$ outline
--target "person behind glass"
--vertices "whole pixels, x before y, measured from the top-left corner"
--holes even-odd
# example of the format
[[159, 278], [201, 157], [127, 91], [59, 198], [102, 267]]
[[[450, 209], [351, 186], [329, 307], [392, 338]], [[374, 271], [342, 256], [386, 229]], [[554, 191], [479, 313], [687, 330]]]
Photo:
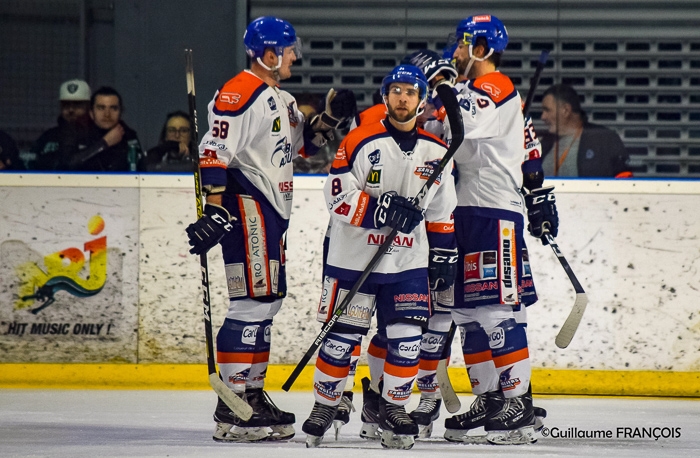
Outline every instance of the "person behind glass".
[[113, 88], [104, 86], [95, 91], [91, 98], [89, 114], [92, 121], [88, 146], [66, 160], [67, 170], [99, 172], [105, 171], [116, 172], [136, 171], [137, 162], [142, 150], [136, 132], [128, 126], [121, 118], [123, 107], [121, 95]]
[[25, 169], [24, 164], [19, 155], [19, 151], [16, 143], [12, 137], [0, 130], [0, 172], [4, 171], [23, 170]]
[[77, 79], [64, 82], [59, 89], [60, 113], [57, 121], [58, 125], [46, 131], [35, 141], [30, 150], [34, 158], [30, 161], [29, 168], [35, 170], [64, 170], [68, 167], [65, 161], [87, 146], [90, 126], [90, 117], [88, 113], [90, 105], [91, 91], [87, 82]]
[[139, 163], [139, 170], [150, 172], [192, 172], [193, 164], [190, 153], [192, 147], [191, 142], [192, 137], [191, 133], [194, 127], [188, 114], [179, 110], [168, 114], [159, 138], [158, 145], [148, 150], [144, 155]]
[[542, 165], [545, 176], [585, 177], [609, 177], [624, 178], [632, 175], [627, 166], [629, 158], [622, 141], [617, 133], [606, 127], [588, 122], [586, 114], [581, 108], [579, 96], [571, 86], [564, 84], [557, 84], [548, 88], [543, 95], [541, 120], [546, 124], [548, 132], [541, 136], [543, 158]]

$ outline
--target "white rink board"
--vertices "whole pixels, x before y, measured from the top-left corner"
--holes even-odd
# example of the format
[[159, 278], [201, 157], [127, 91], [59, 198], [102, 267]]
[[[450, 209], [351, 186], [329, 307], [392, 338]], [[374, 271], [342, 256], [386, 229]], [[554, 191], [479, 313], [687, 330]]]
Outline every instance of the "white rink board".
[[[699, 289], [697, 269], [700, 256], [700, 217], [695, 210], [700, 205], [700, 183], [691, 181], [589, 180], [550, 180], [556, 190], [561, 223], [558, 243], [589, 296], [589, 305], [580, 328], [571, 345], [563, 351], [555, 347], [554, 338], [574, 302], [574, 291], [551, 249], [528, 237], [532, 269], [540, 300], [529, 309], [531, 353], [533, 367], [582, 369], [698, 371], [700, 366], [696, 353], [700, 346], [700, 322], [695, 301]], [[138, 348], [123, 348], [123, 359], [132, 362], [201, 363], [204, 352], [198, 257], [189, 255], [184, 228], [196, 217], [191, 177], [179, 175], [143, 176], [0, 174], [0, 201], [2, 205], [0, 243], [17, 237], [6, 228], [18, 223], [25, 231], [46, 232], [46, 228], [37, 229], [24, 219], [26, 214], [8, 212], [6, 197], [19, 188], [45, 187], [34, 191], [48, 202], [69, 189], [83, 196], [98, 196], [105, 185], [116, 202], [129, 203], [122, 216], [126, 221], [138, 218], [139, 240], [133, 244], [138, 253], [138, 310], [132, 309], [131, 320], [138, 329]], [[296, 177], [293, 212], [287, 240], [288, 296], [273, 328], [272, 363], [296, 363], [320, 329], [314, 318], [320, 292], [322, 241], [328, 218], [322, 194], [323, 177]], [[220, 251], [212, 250], [209, 261], [214, 327], [223, 321], [227, 305], [227, 293]], [[52, 347], [40, 348], [26, 361], [60, 361]], [[81, 211], [81, 199], [59, 199], [55, 212]], [[124, 264], [125, 278], [134, 276], [136, 263]], [[453, 358], [460, 363], [461, 354], [455, 341]], [[111, 205], [108, 211], [114, 211], [114, 202], [96, 199], [98, 204]], [[2, 298], [0, 315], [12, 305]], [[138, 201], [122, 197], [138, 191]], [[8, 325], [0, 323], [0, 343]], [[24, 361], [4, 355], [3, 361]], [[76, 302], [84, 301], [60, 292]], [[0, 277], [0, 287], [8, 281]]]

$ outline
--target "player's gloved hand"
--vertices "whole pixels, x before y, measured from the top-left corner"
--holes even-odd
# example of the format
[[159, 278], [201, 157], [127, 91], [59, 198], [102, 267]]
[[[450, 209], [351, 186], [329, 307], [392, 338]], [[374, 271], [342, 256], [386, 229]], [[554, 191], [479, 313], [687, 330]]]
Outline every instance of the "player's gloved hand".
[[194, 223], [190, 224], [186, 229], [187, 234], [189, 238], [189, 244], [193, 247], [189, 250], [191, 254], [200, 255], [206, 253], [222, 239], [226, 234], [232, 230], [231, 220], [235, 222], [236, 218], [231, 217], [228, 211], [224, 208], [215, 204], [207, 203], [204, 208], [204, 215]]
[[410, 55], [403, 63], [409, 63], [420, 68], [432, 88], [440, 81], [444, 81], [453, 84], [458, 75], [457, 71], [452, 65], [450, 61], [441, 57], [437, 52], [429, 50], [421, 50]]
[[457, 267], [458, 253], [457, 248], [452, 249], [432, 248], [429, 251], [429, 280], [430, 290], [436, 292], [444, 291], [448, 289], [454, 284], [457, 273]]
[[423, 219], [422, 210], [411, 201], [393, 191], [389, 191], [381, 195], [378, 200], [374, 216], [374, 223], [377, 228], [388, 226], [401, 232], [407, 234], [413, 231]]
[[525, 195], [525, 200], [528, 213], [528, 230], [531, 235], [541, 240], [544, 246], [548, 244], [547, 240], [543, 236], [547, 231], [555, 238], [558, 233], [558, 226], [559, 222], [555, 196], [552, 192], [555, 187], [551, 186], [550, 187], [538, 188]]
[[[322, 111], [319, 116], [319, 120], [329, 129], [335, 129], [339, 128], [349, 119], [355, 116], [357, 109], [356, 101], [354, 93], [350, 90], [346, 89], [340, 89], [336, 92], [332, 87], [326, 95], [325, 104], [321, 107]], [[313, 119], [311, 124], [314, 125]]]

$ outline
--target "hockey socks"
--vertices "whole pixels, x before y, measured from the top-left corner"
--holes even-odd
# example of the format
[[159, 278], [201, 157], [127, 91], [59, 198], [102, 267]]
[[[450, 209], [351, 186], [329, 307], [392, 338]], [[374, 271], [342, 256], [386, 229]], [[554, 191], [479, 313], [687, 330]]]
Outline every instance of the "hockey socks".
[[245, 392], [246, 386], [250, 378], [252, 366], [256, 364], [258, 376], [260, 376], [260, 367], [266, 367], [269, 356], [269, 337], [261, 352], [257, 352], [258, 334], [265, 323], [271, 324], [271, 321], [251, 322], [245, 322], [227, 318], [218, 333], [216, 342], [217, 348], [217, 360], [223, 381], [235, 392], [240, 395]]
[[492, 353], [489, 343], [489, 337], [486, 332], [480, 324], [476, 322], [469, 322], [462, 326], [464, 334], [463, 345], [463, 353], [467, 371], [474, 395], [479, 395], [488, 392], [497, 391], [499, 388], [498, 377], [492, 357]]
[[528, 392], [530, 382], [531, 372], [526, 334], [524, 325], [516, 323], [514, 319], [510, 319], [501, 323], [491, 331], [492, 336], [491, 345], [494, 364], [499, 375], [499, 384], [506, 398], [511, 398], [523, 395]]

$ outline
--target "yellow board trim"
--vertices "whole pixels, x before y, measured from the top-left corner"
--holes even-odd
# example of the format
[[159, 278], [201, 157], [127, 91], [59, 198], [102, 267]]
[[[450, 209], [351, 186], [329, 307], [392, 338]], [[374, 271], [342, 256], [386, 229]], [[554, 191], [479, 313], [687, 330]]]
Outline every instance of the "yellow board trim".
[[[209, 389], [207, 365], [195, 364], [59, 364], [37, 363], [0, 363], [0, 388], [43, 389], [117, 389], [202, 390]], [[625, 371], [542, 369], [533, 369], [532, 380], [534, 394], [646, 396], [700, 397], [700, 372]], [[289, 365], [271, 365], [267, 373], [266, 390], [278, 391], [295, 366]], [[461, 393], [471, 392], [464, 368], [450, 368], [449, 373], [456, 392]], [[312, 391], [314, 366], [307, 366], [296, 381], [292, 389], [296, 391]], [[368, 375], [368, 366], [358, 366], [356, 380]], [[361, 386], [356, 382], [355, 391]]]

